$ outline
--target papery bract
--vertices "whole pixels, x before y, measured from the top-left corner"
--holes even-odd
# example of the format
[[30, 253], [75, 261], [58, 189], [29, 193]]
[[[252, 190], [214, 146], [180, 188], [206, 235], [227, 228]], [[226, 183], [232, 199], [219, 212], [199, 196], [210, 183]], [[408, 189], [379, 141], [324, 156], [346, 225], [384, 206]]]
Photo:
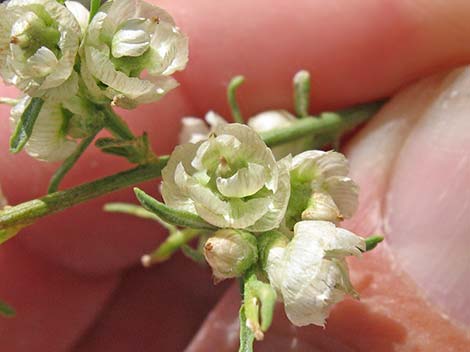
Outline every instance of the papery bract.
[[346, 294], [357, 296], [350, 282], [347, 264], [345, 260], [345, 256], [358, 255], [365, 249], [365, 243], [363, 239], [346, 230], [336, 227], [333, 223], [324, 221], [301, 221], [294, 226], [294, 238], [285, 247], [277, 245], [273, 246], [265, 256], [264, 268], [270, 280], [271, 285], [275, 288], [284, 303], [287, 316], [292, 323], [298, 326], [313, 324], [323, 326], [332, 306], [342, 300]]
[[204, 120], [196, 117], [184, 117], [182, 120], [182, 127], [180, 132], [179, 139], [180, 144], [189, 143], [196, 143], [207, 139], [212, 131], [217, 127], [228, 123], [225, 119], [213, 111], [210, 111], [206, 113]]
[[[0, 74], [6, 83], [14, 85], [31, 96], [57, 100], [61, 100], [75, 94], [78, 89], [78, 76], [73, 69], [78, 51], [81, 34], [79, 23], [74, 16], [65, 6], [54, 0], [12, 0], [0, 6]], [[83, 6], [79, 4], [75, 7]]]
[[[259, 133], [270, 131], [274, 129], [287, 127], [299, 120], [287, 111], [283, 110], [270, 110], [258, 114], [250, 118], [247, 123], [252, 128]], [[273, 147], [272, 150], [276, 158], [279, 159], [289, 154], [295, 155], [307, 149], [312, 141], [312, 137], [307, 137]]]
[[[171, 76], [174, 72], [184, 69], [188, 60], [188, 39], [178, 28], [169, 14], [162, 9], [139, 0], [116, 0], [104, 4], [95, 16], [88, 27], [85, 39], [80, 52], [82, 60], [81, 73], [90, 95], [93, 100], [100, 103], [112, 100], [113, 104], [126, 108], [133, 108], [140, 104], [156, 101], [179, 84]], [[143, 78], [144, 73], [148, 74], [149, 78]]]
[[277, 162], [272, 153], [255, 131], [244, 125], [236, 124], [218, 126], [208, 139], [195, 144], [190, 143], [179, 146], [175, 149], [162, 173], [163, 180], [162, 191], [163, 198], [168, 206], [196, 213], [212, 225], [223, 228], [241, 228], [254, 232], [266, 231], [278, 227], [284, 216], [290, 193], [289, 174], [290, 157]]

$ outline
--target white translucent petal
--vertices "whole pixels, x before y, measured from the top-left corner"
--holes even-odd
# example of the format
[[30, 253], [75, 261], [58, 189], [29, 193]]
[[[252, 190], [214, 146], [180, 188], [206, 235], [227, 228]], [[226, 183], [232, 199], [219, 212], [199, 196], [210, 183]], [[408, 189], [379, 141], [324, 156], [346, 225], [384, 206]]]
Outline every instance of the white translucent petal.
[[136, 11], [135, 15], [136, 17], [152, 19], [154, 20], [157, 19], [159, 23], [167, 23], [171, 25], [176, 25], [173, 19], [169, 13], [163, 9], [146, 2], [138, 0], [136, 3]]
[[31, 76], [36, 77], [42, 77], [47, 75], [53, 71], [57, 67], [58, 61], [54, 53], [48, 48], [43, 46], [38, 49], [27, 61], [28, 72]]
[[318, 163], [318, 168], [322, 175], [326, 178], [332, 176], [346, 176], [349, 171], [349, 167], [348, 162], [344, 155], [340, 153], [332, 151], [328, 151], [319, 158]]
[[150, 43], [150, 33], [148, 33], [148, 25], [146, 20], [142, 19], [134, 19], [132, 20], [126, 21], [125, 25], [120, 28], [114, 35], [112, 41], [112, 55], [117, 58], [124, 56], [130, 56], [134, 57], [142, 55], [149, 47]]
[[347, 177], [339, 176], [334, 176], [328, 178], [325, 182], [324, 189], [330, 194], [341, 213], [344, 218], [349, 218], [354, 215], [357, 209], [358, 204], [358, 200], [359, 188], [355, 182], [351, 178]]
[[286, 248], [281, 246], [271, 247], [266, 258], [266, 261], [264, 269], [268, 277], [270, 283], [272, 287], [276, 290], [279, 300], [283, 300], [282, 293], [282, 283], [284, 279], [284, 259]]
[[[205, 138], [200, 139], [200, 136], [204, 136], [207, 137], [210, 131], [208, 127], [204, 121], [198, 118], [192, 117], [186, 117], [182, 119], [182, 127], [179, 136], [179, 143], [182, 144], [190, 142], [194, 143]], [[194, 136], [197, 136], [198, 140], [196, 141], [194, 140]]]
[[309, 181], [319, 176], [319, 172], [317, 166], [318, 160], [327, 152], [316, 150], [308, 150], [297, 155], [293, 158], [291, 167], [292, 171], [296, 176], [300, 180]]
[[[176, 81], [170, 77], [159, 77], [158, 80], [149, 81], [134, 77], [129, 77], [123, 73], [115, 70], [111, 62], [104, 52], [102, 52], [92, 47], [85, 48], [86, 56], [87, 68], [91, 74], [102, 82], [109, 86], [104, 93], [111, 99], [115, 99], [115, 104], [124, 107], [134, 107], [132, 101], [136, 105], [140, 103], [149, 103], [157, 100], [169, 90], [173, 88], [177, 85]], [[122, 95], [121, 100], [126, 104], [119, 104], [120, 95]]]
[[276, 188], [276, 191], [271, 198], [267, 213], [255, 223], [247, 228], [249, 231], [258, 232], [267, 231], [279, 227], [285, 215], [290, 196], [290, 176], [289, 171], [292, 158], [288, 156], [278, 162], [276, 166], [278, 170], [278, 176]]
[[358, 256], [362, 254], [361, 249], [363, 252], [366, 248], [364, 239], [345, 229], [337, 227], [337, 230], [334, 243], [330, 242], [329, 247], [330, 249], [326, 248], [329, 253], [326, 254], [331, 254], [331, 251], [334, 251], [336, 256], [339, 252], [343, 256], [352, 256], [350, 255]]
[[[106, 13], [106, 17], [104, 19], [102, 23], [102, 29], [105, 34], [110, 35], [116, 32], [120, 24], [127, 20], [135, 17], [137, 11], [138, 1], [132, 0], [116, 0], [111, 2], [107, 3], [107, 6], [100, 9], [103, 13]], [[94, 17], [92, 23], [95, 19]]]
[[303, 326], [311, 324], [323, 326], [332, 306], [344, 298], [344, 292], [336, 288], [337, 283], [342, 280], [342, 275], [338, 266], [331, 262], [326, 260], [322, 261], [314, 268], [303, 265], [298, 262], [294, 265], [287, 260], [286, 264], [286, 270], [284, 271], [285, 279], [282, 290], [286, 314], [290, 321], [297, 326]]
[[11, 37], [11, 33], [10, 32], [12, 24], [14, 20], [14, 16], [8, 13], [6, 4], [1, 2], [0, 7], [0, 74], [6, 83], [10, 83], [14, 74], [10, 67], [6, 64], [9, 53], [9, 49]]
[[[37, 159], [50, 162], [60, 161], [68, 157], [76, 149], [76, 142], [67, 139], [62, 129], [64, 122], [64, 116], [60, 104], [46, 102], [43, 106], [38, 116], [31, 135], [25, 147], [28, 154]], [[11, 120], [14, 127], [30, 101], [30, 97], [24, 97], [11, 111]]]
[[79, 24], [71, 12], [66, 7], [54, 0], [44, 0], [44, 7], [48, 14], [52, 19], [56, 21], [61, 35], [59, 41], [58, 46], [61, 52], [61, 56], [55, 70], [45, 78], [40, 87], [43, 90], [57, 87], [69, 78], [73, 70], [78, 50], [81, 33], [81, 29]]
[[178, 187], [175, 182], [175, 177], [176, 169], [179, 163], [183, 163], [184, 169], [191, 173], [195, 172], [195, 169], [191, 165], [191, 161], [195, 154], [199, 144], [192, 144], [190, 143], [182, 145], [176, 147], [171, 155], [169, 160], [162, 172], [162, 178], [163, 180], [161, 190], [162, 195], [165, 202], [168, 206], [176, 209], [185, 210], [196, 214], [194, 203], [189, 197], [189, 195]]
[[247, 123], [249, 126], [259, 133], [269, 131], [273, 129], [278, 128], [289, 126], [293, 122], [297, 120], [293, 115], [288, 112], [284, 110], [273, 110], [269, 111], [265, 111], [250, 118]]
[[231, 221], [229, 225], [230, 227], [237, 228], [247, 229], [267, 213], [271, 200], [270, 198], [267, 197], [263, 198], [255, 198], [245, 201], [235, 198], [230, 201], [231, 209]]
[[188, 61], [188, 38], [176, 27], [167, 23], [161, 23], [156, 26], [152, 38], [151, 45], [155, 57], [153, 59], [153, 65], [147, 69], [151, 75], [170, 75], [177, 71], [184, 69]]
[[83, 35], [86, 31], [88, 25], [89, 19], [89, 13], [88, 9], [79, 2], [77, 1], [65, 1], [65, 5], [75, 18], [80, 26], [82, 34]]
[[247, 160], [258, 163], [270, 168], [275, 168], [276, 161], [270, 149], [266, 145], [259, 135], [252, 129], [245, 125], [234, 123], [230, 124], [220, 125], [214, 131], [216, 135], [220, 135], [225, 134], [234, 136], [240, 141], [243, 148], [240, 152], [243, 153], [244, 158]]
[[79, 77], [77, 73], [73, 71], [69, 78], [63, 83], [60, 86], [46, 90], [42, 93], [41, 97], [52, 102], [63, 102], [71, 97], [75, 96], [78, 91], [79, 85]]
[[333, 223], [326, 221], [320, 221], [309, 220], [297, 222], [294, 228], [294, 240], [309, 242], [317, 251], [321, 251], [326, 256], [336, 256], [339, 258], [350, 255], [360, 255], [361, 251], [358, 249], [364, 249], [364, 240], [351, 232], [341, 228], [337, 228]]
[[86, 42], [82, 46], [82, 50], [84, 45], [91, 45], [99, 47], [102, 43], [101, 38], [105, 37], [109, 40], [113, 39], [112, 38], [113, 31], [107, 32], [103, 29], [104, 23], [106, 19], [107, 15], [103, 10], [110, 7], [111, 2], [106, 2], [100, 9], [100, 11], [94, 16], [92, 20], [88, 25], [86, 36]]
[[236, 197], [240, 198], [252, 195], [259, 191], [264, 185], [266, 181], [266, 171], [263, 165], [251, 163], [249, 162], [247, 167], [239, 169], [235, 174], [228, 178], [217, 177], [216, 182], [218, 191], [227, 197]]
[[205, 120], [209, 125], [211, 128], [211, 130], [213, 130], [218, 126], [227, 124], [227, 121], [221, 116], [213, 111], [208, 111], [205, 116]]
[[80, 67], [80, 74], [82, 79], [85, 84], [87, 89], [86, 94], [94, 101], [98, 103], [104, 103], [109, 102], [108, 98], [106, 97], [104, 93], [99, 87], [96, 82], [96, 81], [89, 71], [87, 65], [88, 65], [86, 61], [82, 60]]
[[242, 143], [234, 136], [227, 134], [223, 134], [203, 142], [199, 148], [192, 162], [193, 167], [199, 170], [210, 170], [212, 173], [219, 165], [223, 157], [229, 161], [231, 161], [237, 157], [245, 157], [241, 152]]

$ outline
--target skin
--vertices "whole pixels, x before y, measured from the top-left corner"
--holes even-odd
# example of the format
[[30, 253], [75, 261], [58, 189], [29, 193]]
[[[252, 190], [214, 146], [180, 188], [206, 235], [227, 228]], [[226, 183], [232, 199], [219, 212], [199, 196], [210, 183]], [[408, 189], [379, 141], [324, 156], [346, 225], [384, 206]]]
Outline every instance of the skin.
[[[158, 154], [169, 153], [176, 143], [180, 117], [189, 115], [201, 116], [211, 108], [226, 116], [225, 87], [231, 76], [243, 73], [248, 80], [239, 93], [244, 116], [275, 107], [292, 109], [290, 79], [301, 67], [313, 73], [312, 111], [337, 108], [389, 96], [416, 79], [469, 61], [470, 5], [467, 1], [386, 1], [340, 0], [333, 2], [299, 0], [294, 3], [266, 0], [229, 2], [219, 5], [210, 0], [190, 1], [167, 0], [157, 3], [172, 13], [178, 24], [190, 37], [190, 63], [187, 70], [177, 75], [181, 85], [160, 102], [122, 113], [136, 133], [148, 131]], [[208, 270], [194, 265], [180, 256], [150, 270], [142, 270], [138, 263], [141, 255], [155, 248], [165, 235], [165, 231], [152, 222], [104, 213], [101, 206], [108, 201], [135, 201], [130, 189], [93, 201], [40, 221], [0, 248], [0, 297], [16, 307], [18, 315], [15, 319], [0, 319], [0, 333], [3, 349], [10, 351], [76, 351], [183, 350], [229, 285], [212, 286]], [[451, 130], [436, 140], [440, 146], [425, 163], [418, 155], [427, 155], [426, 133], [443, 129], [438, 120], [405, 116], [403, 125], [394, 133], [383, 133], [385, 149], [378, 153], [374, 132], [397, 118], [389, 115], [376, 118], [345, 149], [351, 157], [352, 173], [362, 187], [360, 212], [344, 226], [366, 235], [381, 229], [387, 236], [387, 243], [362, 261], [352, 263], [352, 277], [366, 303], [348, 301], [335, 308], [327, 329], [291, 329], [278, 308], [278, 318], [261, 350], [276, 346], [282, 350], [335, 351], [368, 350], [387, 351], [424, 350], [431, 341], [438, 350], [464, 351], [469, 342], [465, 331], [470, 322], [446, 305], [446, 297], [437, 297], [430, 288], [433, 280], [424, 281], [408, 266], [400, 267], [400, 254], [415, 237], [431, 242], [434, 248], [453, 249], [442, 245], [439, 214], [451, 216], [459, 209], [469, 215], [465, 200], [469, 177], [452, 178], [452, 173], [436, 172], [454, 167], [444, 163], [462, 156], [470, 141], [465, 135], [466, 120], [458, 119]], [[13, 204], [42, 195], [56, 165], [40, 163], [23, 154], [13, 156], [7, 153], [8, 124], [3, 122], [0, 126], [0, 182], [7, 198]], [[189, 349], [193, 351], [208, 351], [216, 342], [219, 350], [232, 351], [235, 345], [224, 332], [231, 332], [238, 300], [231, 288], [209, 317]], [[62, 185], [68, 187], [127, 168], [127, 163], [111, 156], [101, 155], [91, 147]], [[451, 203], [435, 203], [440, 212], [431, 217], [424, 211], [432, 199], [420, 196], [451, 182]], [[374, 212], [373, 204], [386, 201], [394, 211]], [[444, 243], [457, 242], [468, 246], [469, 237], [448, 236]], [[469, 225], [464, 222], [450, 222], [449, 234]], [[417, 160], [421, 162], [426, 183], [416, 177]], [[429, 224], [426, 228], [417, 228], [407, 220], [410, 213], [417, 222]], [[143, 185], [146, 191], [157, 195], [156, 181]], [[457, 287], [467, 289], [463, 275], [455, 276]], [[1, 88], [1, 95], [16, 96], [12, 88]], [[6, 120], [9, 108], [0, 106], [0, 113]], [[453, 257], [444, 251], [440, 260], [444, 263]], [[460, 304], [469, 303], [469, 294], [459, 299]], [[441, 312], [450, 312], [448, 321], [441, 317]], [[370, 167], [370, 160], [376, 160], [378, 167]], [[384, 227], [385, 220], [390, 220], [390, 227]], [[462, 175], [470, 171], [467, 164]], [[297, 346], [291, 340], [298, 337]]]

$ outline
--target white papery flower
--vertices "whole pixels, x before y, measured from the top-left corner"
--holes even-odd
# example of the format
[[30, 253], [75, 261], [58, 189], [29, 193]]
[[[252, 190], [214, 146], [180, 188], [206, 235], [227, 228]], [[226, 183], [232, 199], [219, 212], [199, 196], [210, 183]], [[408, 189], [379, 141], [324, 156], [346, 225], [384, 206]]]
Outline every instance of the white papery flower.
[[[31, 135], [24, 148], [28, 154], [36, 159], [51, 162], [60, 161], [68, 157], [76, 148], [76, 142], [68, 138], [66, 132], [68, 117], [62, 105], [58, 103], [50, 101], [46, 101], [43, 106], [37, 118]], [[12, 108], [10, 114], [10, 120], [14, 130], [24, 111], [32, 99], [26, 96], [21, 99], [19, 103]]]
[[[188, 60], [188, 39], [176, 26], [171, 16], [164, 10], [139, 0], [116, 0], [105, 3], [94, 17], [88, 27], [86, 36], [81, 51], [82, 64], [81, 69], [82, 76], [91, 96], [95, 101], [100, 102], [112, 100], [114, 104], [126, 108], [133, 108], [142, 103], [149, 103], [159, 99], [179, 84], [171, 76], [174, 72], [184, 69]], [[149, 78], [142, 78], [144, 71], [148, 74]]]
[[[205, 116], [205, 122], [199, 118], [191, 117], [186, 117], [182, 119], [182, 128], [180, 134], [180, 144], [190, 142], [194, 143], [206, 139], [217, 126], [229, 123], [225, 119], [213, 111], [209, 111]], [[263, 112], [252, 117], [247, 121], [247, 125], [259, 133], [266, 132], [278, 128], [286, 127], [290, 125], [298, 119], [288, 112], [284, 110], [272, 110]], [[290, 154], [294, 155], [306, 149], [310, 138], [304, 138], [299, 140], [280, 145], [272, 148], [273, 153], [277, 160]]]
[[78, 50], [81, 33], [79, 23], [71, 12], [63, 5], [54, 0], [12, 0], [0, 6], [0, 74], [6, 83], [14, 85], [31, 96], [60, 100], [75, 94], [78, 88], [78, 76], [73, 70]]
[[[287, 111], [283, 110], [271, 110], [269, 111], [263, 112], [252, 117], [248, 120], [247, 124], [259, 133], [270, 131], [274, 129], [287, 127], [299, 120]], [[289, 154], [295, 155], [309, 148], [309, 143], [313, 139], [309, 137], [305, 137], [294, 141], [276, 146], [272, 148], [274, 154], [277, 159], [279, 159]]]
[[291, 167], [291, 176], [292, 194], [287, 213], [287, 225], [291, 228], [298, 220], [323, 220], [337, 222], [350, 217], [355, 213], [358, 203], [358, 187], [354, 181], [348, 176], [349, 170], [348, 162], [344, 155], [340, 153], [332, 151], [327, 152], [316, 150], [310, 150], [297, 155], [293, 159]]
[[364, 239], [344, 229], [336, 227], [333, 223], [324, 221], [301, 221], [294, 226], [294, 238], [283, 248], [277, 245], [271, 249], [265, 259], [264, 267], [271, 284], [275, 288], [284, 304], [286, 313], [290, 321], [297, 326], [303, 326], [311, 324], [323, 326], [332, 306], [342, 300], [346, 294], [358, 297], [349, 279], [348, 269], [345, 256], [358, 256], [365, 248]]
[[209, 138], [196, 144], [190, 143], [176, 147], [162, 173], [163, 180], [162, 194], [166, 204], [172, 208], [184, 210], [197, 214], [212, 225], [223, 228], [241, 228], [254, 232], [266, 231], [278, 227], [285, 214], [290, 192], [289, 171], [290, 157], [277, 162], [272, 153], [255, 131], [245, 125], [237, 124], [228, 124], [217, 127]]
[[182, 127], [179, 136], [179, 144], [190, 143], [196, 143], [207, 139], [212, 131], [213, 131], [219, 126], [225, 125], [228, 123], [223, 117], [212, 111], [206, 113], [204, 120], [194, 117], [184, 117], [182, 120]]

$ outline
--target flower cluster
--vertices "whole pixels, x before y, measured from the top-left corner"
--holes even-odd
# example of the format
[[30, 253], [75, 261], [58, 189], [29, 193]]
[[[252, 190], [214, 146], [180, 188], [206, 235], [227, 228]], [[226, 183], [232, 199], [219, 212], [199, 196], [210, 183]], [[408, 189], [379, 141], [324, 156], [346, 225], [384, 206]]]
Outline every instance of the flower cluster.
[[11, 0], [0, 5], [0, 75], [5, 83], [13, 85], [22, 91], [24, 96], [12, 111], [11, 118], [15, 139], [28, 126], [33, 129], [25, 134], [29, 140], [12, 142], [12, 151], [17, 152], [25, 145], [28, 153], [41, 160], [56, 161], [64, 159], [75, 150], [76, 140], [93, 134], [103, 123], [103, 110], [113, 105], [129, 109], [144, 103], [156, 101], [178, 85], [171, 76], [174, 72], [184, 69], [188, 59], [188, 41], [167, 12], [140, 0], [117, 0], [105, 2], [91, 19], [88, 9], [76, 1], [67, 1], [63, 4], [55, 0]]
[[[256, 132], [265, 130], [278, 123], [288, 123], [289, 117], [282, 112], [273, 111], [252, 118], [248, 126], [235, 123], [230, 125], [212, 111], [206, 115], [207, 127], [203, 121], [192, 118], [184, 118], [181, 139], [189, 142], [178, 146], [172, 154], [163, 173], [162, 195], [167, 207], [196, 215], [209, 225], [219, 229], [205, 242], [204, 256], [212, 268], [216, 281], [245, 275], [252, 268], [262, 268], [260, 275], [268, 282], [278, 299], [284, 302], [286, 313], [293, 324], [300, 326], [310, 324], [323, 325], [332, 305], [340, 301], [347, 294], [357, 297], [349, 278], [346, 257], [359, 255], [365, 248], [365, 239], [337, 226], [340, 221], [353, 215], [357, 207], [358, 187], [348, 176], [348, 164], [344, 155], [333, 151], [326, 152], [315, 150], [302, 152], [293, 158], [289, 155], [278, 161]], [[247, 324], [252, 327], [260, 325], [248, 319]]]

